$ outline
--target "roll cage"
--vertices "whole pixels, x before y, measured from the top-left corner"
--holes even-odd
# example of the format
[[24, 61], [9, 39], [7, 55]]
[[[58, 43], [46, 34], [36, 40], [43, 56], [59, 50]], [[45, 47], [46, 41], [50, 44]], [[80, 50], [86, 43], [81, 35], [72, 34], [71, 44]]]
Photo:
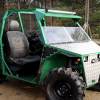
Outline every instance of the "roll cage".
[[11, 9], [5, 12], [5, 13], [3, 17], [1, 28], [0, 35], [0, 40], [2, 40], [3, 32], [4, 31], [6, 22], [8, 17], [14, 14], [17, 14], [18, 15], [21, 28], [22, 32], [24, 32], [23, 19], [22, 21], [21, 14], [35, 14], [36, 18], [40, 28], [42, 35], [41, 33], [40, 37], [43, 43], [46, 43], [46, 41], [43, 30], [42, 25], [43, 24], [45, 24], [45, 19], [43, 18], [47, 16], [54, 17], [67, 18], [77, 20], [78, 20], [82, 17], [76, 15], [74, 12], [69, 12], [59, 11], [53, 10], [55, 11], [51, 10], [45, 11], [45, 9], [39, 9], [35, 8], [37, 9], [23, 9], [19, 10], [15, 9]]

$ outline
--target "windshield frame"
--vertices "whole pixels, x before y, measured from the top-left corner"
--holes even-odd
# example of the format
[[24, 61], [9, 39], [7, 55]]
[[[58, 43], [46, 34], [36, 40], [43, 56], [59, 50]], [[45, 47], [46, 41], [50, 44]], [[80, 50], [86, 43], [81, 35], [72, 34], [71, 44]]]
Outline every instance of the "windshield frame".
[[88, 34], [84, 29], [79, 23], [80, 22], [76, 22], [76, 23], [81, 29], [82, 30], [83, 30], [85, 35], [87, 36], [89, 40], [91, 40], [90, 36]]

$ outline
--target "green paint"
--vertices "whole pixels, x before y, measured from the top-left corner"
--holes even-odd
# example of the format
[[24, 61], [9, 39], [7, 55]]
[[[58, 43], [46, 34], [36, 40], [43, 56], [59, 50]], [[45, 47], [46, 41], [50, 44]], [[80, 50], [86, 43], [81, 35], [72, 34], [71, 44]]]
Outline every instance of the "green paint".
[[46, 76], [47, 76], [49, 72], [56, 68], [65, 67], [67, 62], [67, 57], [64, 55], [60, 54], [56, 54], [52, 56], [51, 56], [43, 61], [41, 64], [42, 68], [41, 73], [40, 81], [44, 80]]

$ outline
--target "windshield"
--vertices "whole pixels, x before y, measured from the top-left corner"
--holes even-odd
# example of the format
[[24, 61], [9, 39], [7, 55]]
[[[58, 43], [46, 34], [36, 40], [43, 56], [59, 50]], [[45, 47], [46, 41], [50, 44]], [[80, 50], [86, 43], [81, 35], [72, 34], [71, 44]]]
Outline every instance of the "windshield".
[[46, 26], [42, 28], [44, 28], [44, 30], [45, 36], [48, 43], [51, 44], [63, 43], [67, 43], [82, 42], [89, 41], [90, 39], [88, 35], [86, 33], [82, 28], [83, 27], [66, 27], [52, 26]]

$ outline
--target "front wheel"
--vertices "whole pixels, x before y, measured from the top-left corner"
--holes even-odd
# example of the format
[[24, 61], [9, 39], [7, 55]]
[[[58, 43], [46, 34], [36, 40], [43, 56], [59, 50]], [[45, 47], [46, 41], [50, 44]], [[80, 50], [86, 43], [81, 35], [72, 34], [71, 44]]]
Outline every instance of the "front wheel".
[[80, 78], [77, 72], [74, 72], [70, 69], [72, 68], [60, 68], [58, 69], [57, 69], [53, 71], [50, 73], [49, 74], [46, 79], [45, 82], [45, 88], [47, 95], [47, 100], [83, 100], [84, 93], [84, 89], [83, 89], [84, 87], [82, 78]]

